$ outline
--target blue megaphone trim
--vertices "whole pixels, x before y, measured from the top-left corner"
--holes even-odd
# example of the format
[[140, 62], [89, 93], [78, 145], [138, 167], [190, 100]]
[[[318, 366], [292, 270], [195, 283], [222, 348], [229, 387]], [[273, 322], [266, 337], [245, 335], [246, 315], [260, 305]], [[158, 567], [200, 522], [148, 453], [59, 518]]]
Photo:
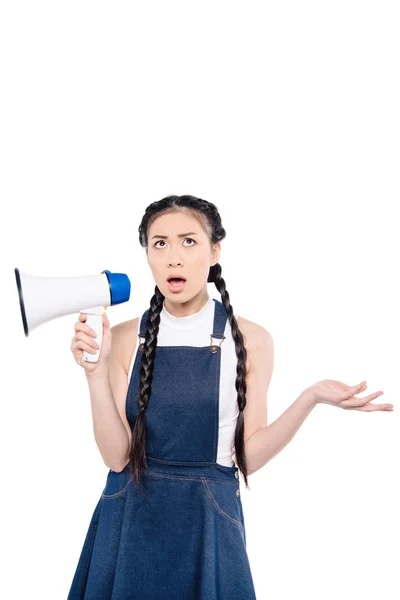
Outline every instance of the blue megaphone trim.
[[105, 270], [101, 273], [105, 273], [108, 279], [110, 289], [110, 293], [111, 305], [119, 304], [128, 301], [130, 297], [130, 292], [131, 286], [129, 278], [126, 274], [116, 273], [112, 273], [107, 270]]

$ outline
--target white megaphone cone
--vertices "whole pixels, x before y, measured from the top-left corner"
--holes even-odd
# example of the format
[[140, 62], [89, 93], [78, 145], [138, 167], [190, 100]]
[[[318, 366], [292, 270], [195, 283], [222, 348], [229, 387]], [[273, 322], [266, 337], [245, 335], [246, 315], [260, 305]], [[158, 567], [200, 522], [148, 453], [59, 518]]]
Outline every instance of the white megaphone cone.
[[126, 302], [130, 297], [130, 280], [126, 274], [112, 273], [106, 270], [98, 275], [71, 277], [48, 277], [28, 275], [20, 272], [18, 268], [14, 268], [19, 297], [22, 320], [26, 337], [38, 326], [53, 319], [76, 312], [88, 313], [86, 323], [97, 332], [96, 338], [99, 348], [95, 354], [83, 353], [83, 359], [92, 362], [97, 362], [101, 349], [103, 328], [102, 321], [102, 314], [106, 307]]

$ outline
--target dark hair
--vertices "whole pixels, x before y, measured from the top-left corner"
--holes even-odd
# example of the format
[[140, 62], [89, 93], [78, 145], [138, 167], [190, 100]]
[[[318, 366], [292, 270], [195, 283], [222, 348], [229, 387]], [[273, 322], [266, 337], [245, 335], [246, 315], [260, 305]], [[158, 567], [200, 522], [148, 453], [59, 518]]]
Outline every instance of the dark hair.
[[[156, 285], [154, 294], [150, 301], [139, 379], [138, 401], [139, 411], [133, 428], [129, 459], [129, 468], [134, 480], [138, 481], [139, 473], [147, 466], [146, 455], [146, 436], [145, 413], [150, 398], [153, 369], [160, 319], [160, 315], [165, 297]], [[176, 196], [171, 195], [149, 205], [146, 209], [139, 227], [139, 240], [142, 247], [148, 248], [148, 233], [150, 225], [162, 214], [175, 211], [187, 211], [200, 222], [201, 226], [207, 231], [211, 244], [216, 244], [225, 238], [226, 233], [222, 225], [220, 216], [216, 206], [208, 201], [189, 195]], [[227, 312], [235, 347], [237, 359], [236, 381], [237, 399], [239, 410], [236, 426], [234, 440], [237, 465], [243, 475], [246, 487], [248, 488], [247, 469], [244, 444], [244, 421], [243, 412], [246, 405], [246, 363], [247, 353], [244, 345], [243, 338], [234, 315], [224, 280], [221, 275], [221, 265], [217, 263], [210, 268], [207, 282], [213, 282], [220, 293], [222, 302]]]

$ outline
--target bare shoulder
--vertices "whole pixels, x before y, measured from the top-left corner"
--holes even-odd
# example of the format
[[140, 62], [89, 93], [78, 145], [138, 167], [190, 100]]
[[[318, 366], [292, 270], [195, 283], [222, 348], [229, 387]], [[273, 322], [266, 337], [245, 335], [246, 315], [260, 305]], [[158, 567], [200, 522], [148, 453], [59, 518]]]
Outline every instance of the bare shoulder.
[[127, 374], [128, 374], [132, 356], [135, 346], [138, 333], [139, 322], [140, 316], [132, 319], [119, 323], [111, 327], [113, 344], [113, 348], [115, 353], [115, 357], [121, 362]]
[[267, 397], [274, 366], [274, 348], [272, 335], [265, 327], [247, 319], [238, 316], [237, 319], [238, 326], [243, 335], [247, 355], [246, 366], [246, 406], [244, 412], [244, 438], [246, 443], [259, 429], [267, 426]]
[[139, 318], [135, 318], [115, 325], [111, 327], [112, 337], [111, 350], [109, 360], [109, 375], [110, 383], [116, 407], [127, 432], [130, 445], [132, 436], [130, 425], [127, 419], [126, 410], [126, 400], [129, 384], [129, 370], [130, 362], [135, 346]]
[[266, 328], [259, 324], [255, 322], [238, 315], [237, 320], [238, 325], [242, 333], [249, 336], [249, 338], [257, 340], [263, 337], [268, 337], [270, 334]]
[[252, 359], [256, 353], [265, 357], [273, 352], [273, 339], [271, 333], [263, 326], [255, 322], [238, 315], [237, 318], [238, 327], [242, 334], [244, 343], [248, 357], [248, 370], [250, 370]]

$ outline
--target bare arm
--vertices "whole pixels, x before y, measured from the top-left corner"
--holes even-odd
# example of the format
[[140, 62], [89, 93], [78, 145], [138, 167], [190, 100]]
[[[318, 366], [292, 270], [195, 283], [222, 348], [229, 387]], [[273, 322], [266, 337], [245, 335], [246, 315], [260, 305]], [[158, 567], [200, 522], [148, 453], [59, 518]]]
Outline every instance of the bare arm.
[[289, 443], [315, 405], [310, 403], [309, 396], [302, 393], [286, 411], [271, 424], [267, 426], [267, 395], [274, 364], [274, 348], [272, 335], [261, 326], [241, 318], [239, 325], [245, 335], [247, 355], [246, 394], [246, 407], [244, 412], [245, 430], [245, 451], [249, 476], [262, 467], [275, 456]]
[[246, 442], [246, 450], [248, 469], [249, 475], [262, 467], [283, 449], [292, 439], [314, 406], [309, 401], [306, 396], [301, 395], [287, 409], [282, 415], [271, 424], [263, 427], [254, 433]]
[[101, 455], [106, 466], [115, 471], [121, 471], [128, 461], [129, 456], [130, 438], [127, 425], [123, 420], [117, 408], [116, 398], [125, 400], [128, 385], [126, 372], [122, 362], [123, 334], [122, 323], [111, 328], [112, 334], [112, 345], [107, 369], [97, 369], [91, 373], [86, 371], [86, 377], [88, 382], [90, 394], [94, 436]]

